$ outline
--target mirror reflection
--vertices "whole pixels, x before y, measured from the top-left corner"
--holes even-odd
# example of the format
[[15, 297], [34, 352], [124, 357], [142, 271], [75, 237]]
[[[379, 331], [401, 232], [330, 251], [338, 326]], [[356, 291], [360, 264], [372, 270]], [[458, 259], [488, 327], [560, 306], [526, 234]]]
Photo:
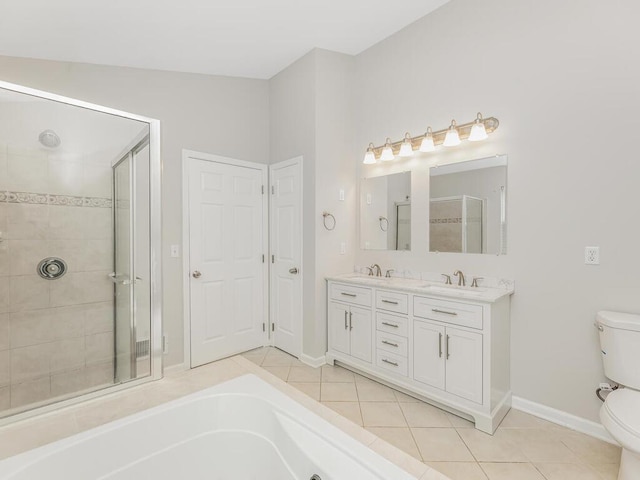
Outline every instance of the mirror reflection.
[[360, 230], [361, 248], [369, 250], [411, 250], [411, 172], [403, 172], [382, 176], [362, 179], [360, 187], [361, 196], [360, 201]]
[[501, 155], [493, 157], [474, 160], [430, 168], [430, 252], [441, 252], [506, 254], [506, 197], [507, 155]]

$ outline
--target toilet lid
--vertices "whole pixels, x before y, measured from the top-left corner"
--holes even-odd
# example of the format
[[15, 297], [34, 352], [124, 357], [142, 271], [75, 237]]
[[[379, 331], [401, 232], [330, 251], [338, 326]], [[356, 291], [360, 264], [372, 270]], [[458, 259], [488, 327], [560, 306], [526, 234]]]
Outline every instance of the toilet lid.
[[633, 390], [624, 388], [620, 388], [607, 396], [605, 403], [607, 410], [612, 418], [624, 428], [640, 438], [640, 391]]

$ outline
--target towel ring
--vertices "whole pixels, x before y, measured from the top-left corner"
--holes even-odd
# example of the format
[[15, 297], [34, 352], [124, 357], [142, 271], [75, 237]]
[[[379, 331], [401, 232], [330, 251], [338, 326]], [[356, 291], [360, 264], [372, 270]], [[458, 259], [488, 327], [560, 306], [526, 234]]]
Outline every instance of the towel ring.
[[[325, 229], [330, 231], [335, 229], [336, 225], [336, 221], [334, 216], [330, 213], [326, 211], [322, 213], [323, 219], [323, 224], [325, 228]], [[330, 228], [327, 224], [327, 217], [330, 217], [332, 221], [332, 225]]]
[[380, 229], [384, 232], [388, 231], [388, 221], [386, 217], [382, 216], [379, 217]]

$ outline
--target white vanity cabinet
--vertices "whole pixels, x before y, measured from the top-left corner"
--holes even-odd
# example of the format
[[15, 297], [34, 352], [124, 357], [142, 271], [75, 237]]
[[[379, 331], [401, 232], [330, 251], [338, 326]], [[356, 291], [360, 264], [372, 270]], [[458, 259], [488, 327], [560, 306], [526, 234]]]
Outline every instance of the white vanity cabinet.
[[511, 406], [510, 375], [510, 333], [509, 322], [510, 296], [513, 290], [481, 289], [477, 290], [432, 288], [423, 282], [398, 279], [378, 281], [369, 277], [363, 279], [353, 276], [328, 278], [328, 349], [326, 357], [328, 363], [337, 363], [437, 406], [473, 420], [477, 428], [492, 434]]
[[329, 342], [336, 352], [347, 355], [364, 362], [371, 363], [372, 359], [372, 328], [371, 289], [352, 288], [352, 286], [335, 284], [330, 292], [330, 300], [328, 306], [328, 330]]

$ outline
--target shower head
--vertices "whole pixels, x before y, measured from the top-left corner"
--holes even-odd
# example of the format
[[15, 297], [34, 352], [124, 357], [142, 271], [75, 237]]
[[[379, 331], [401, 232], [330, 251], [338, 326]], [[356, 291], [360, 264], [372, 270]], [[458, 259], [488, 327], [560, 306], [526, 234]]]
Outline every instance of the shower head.
[[59, 136], [52, 130], [46, 130], [41, 132], [38, 138], [40, 143], [44, 146], [50, 148], [54, 148], [58, 147], [61, 143]]

